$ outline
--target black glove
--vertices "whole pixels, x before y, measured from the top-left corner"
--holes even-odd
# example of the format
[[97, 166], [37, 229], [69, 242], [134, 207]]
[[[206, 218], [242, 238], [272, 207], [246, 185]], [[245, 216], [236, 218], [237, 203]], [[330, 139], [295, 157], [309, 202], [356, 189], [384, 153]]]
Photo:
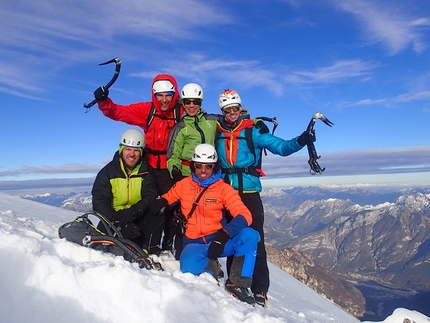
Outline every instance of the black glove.
[[130, 222], [124, 226], [121, 230], [123, 237], [129, 239], [141, 236], [141, 234], [140, 230], [138, 226], [132, 222]]
[[209, 258], [213, 259], [217, 259], [219, 256], [223, 254], [225, 245], [228, 240], [230, 239], [230, 237], [227, 232], [222, 229], [220, 229], [215, 237], [212, 241], [208, 249], [208, 254]]
[[308, 140], [307, 138], [309, 138], [309, 142], [314, 142], [316, 141], [315, 130], [312, 130], [310, 135], [307, 131], [305, 131], [297, 138], [297, 142], [300, 146], [304, 146], [307, 144]]
[[97, 102], [106, 100], [107, 99], [109, 94], [109, 90], [103, 86], [99, 86], [101, 87], [97, 88], [93, 94]]
[[175, 181], [176, 182], [182, 180], [184, 178], [181, 172], [177, 166], [175, 164], [172, 168], [172, 176]]
[[148, 201], [143, 199], [141, 200], [130, 207], [129, 209], [132, 209], [134, 214], [135, 214], [135, 217], [141, 217], [145, 215], [148, 211], [149, 210]]
[[255, 123], [254, 127], [257, 129], [259, 129], [259, 132], [262, 134], [266, 133], [270, 133], [270, 131], [268, 127], [264, 122], [263, 120], [259, 120]]
[[123, 228], [135, 218], [145, 215], [148, 210], [148, 204], [146, 200], [142, 200], [137, 203], [131, 206], [130, 208], [117, 211], [113, 219], [114, 225], [119, 228]]
[[153, 201], [149, 206], [149, 212], [154, 215], [161, 216], [164, 212], [165, 209], [168, 204], [166, 199], [162, 198], [161, 198]]
[[133, 210], [131, 209], [123, 209], [125, 210], [120, 210], [116, 212], [115, 216], [113, 218], [113, 222], [116, 227], [121, 228], [122, 228], [127, 224], [132, 221], [135, 216], [135, 214]]

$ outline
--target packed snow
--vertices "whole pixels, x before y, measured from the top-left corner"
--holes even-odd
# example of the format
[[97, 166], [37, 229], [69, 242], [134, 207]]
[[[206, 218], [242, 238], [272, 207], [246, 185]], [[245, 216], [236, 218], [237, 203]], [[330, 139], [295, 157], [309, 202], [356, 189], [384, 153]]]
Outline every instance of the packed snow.
[[[164, 254], [158, 258], [165, 270], [160, 271], [140, 269], [137, 264], [129, 263], [122, 258], [80, 246], [59, 238], [57, 231], [60, 225], [75, 219], [79, 213], [58, 208], [0, 193], [0, 321], [6, 323], [65, 323], [87, 322], [96, 323], [125, 322], [129, 323], [138, 322], [197, 322], [253, 322], [257, 323], [272, 322], [353, 323], [359, 321], [334, 304], [270, 263], [271, 283], [268, 308], [254, 307], [237, 300], [228, 294], [210, 274], [195, 276], [180, 272], [178, 262]], [[428, 317], [418, 312], [399, 308], [383, 323], [403, 323], [405, 318], [417, 323], [430, 322]]]

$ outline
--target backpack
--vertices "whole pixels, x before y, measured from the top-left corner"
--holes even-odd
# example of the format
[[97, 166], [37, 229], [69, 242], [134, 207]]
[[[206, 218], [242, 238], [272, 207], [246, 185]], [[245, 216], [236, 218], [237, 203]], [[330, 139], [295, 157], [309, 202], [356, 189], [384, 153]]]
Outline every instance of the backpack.
[[[260, 133], [270, 133], [269, 127], [265, 123], [265, 121], [272, 122], [273, 124], [272, 134], [274, 134], [275, 130], [278, 125], [278, 122], [276, 117], [271, 118], [267, 117], [259, 117], [254, 119], [256, 124], [250, 128], [245, 128], [245, 137], [239, 137], [236, 139], [245, 139], [247, 143], [248, 147], [250, 151], [254, 156], [254, 164], [257, 160], [257, 164], [244, 168], [223, 169], [223, 173], [225, 174], [224, 181], [229, 184], [228, 174], [234, 173], [238, 173], [239, 189], [239, 194], [243, 194], [243, 180], [242, 175], [243, 173], [250, 174], [257, 177], [265, 176], [265, 175], [261, 168], [262, 164], [262, 156], [263, 150], [266, 156], [267, 154], [265, 147], [260, 153], [260, 157], [256, 155], [254, 143], [252, 139], [252, 131], [254, 127], [260, 129]], [[215, 146], [217, 146], [217, 143], [220, 138], [220, 132], [217, 132], [215, 136]]]
[[[257, 117], [259, 118], [255, 118], [255, 128], [260, 129], [260, 133], [270, 133], [269, 127], [266, 125], [265, 121], [274, 123], [273, 124], [272, 133], [273, 136], [278, 124], [278, 122], [276, 117], [271, 118], [267, 117]], [[248, 146], [248, 147], [255, 157], [256, 159], [255, 149], [254, 144], [252, 140], [252, 128], [246, 129], [245, 130], [245, 135]], [[262, 152], [264, 151], [265, 156], [267, 156], [267, 152], [265, 148], [261, 151], [258, 161], [257, 165], [255, 167], [260, 171], [258, 172], [262, 174], [261, 176], [265, 176], [261, 169], [262, 163]]]
[[174, 123], [177, 124], [181, 119], [181, 115], [180, 111], [181, 107], [181, 103], [179, 101], [175, 106], [173, 111], [174, 113], [174, 117], [172, 118], [168, 118], [162, 115], [160, 115], [156, 114], [156, 110], [153, 102], [151, 106], [151, 107], [147, 120], [146, 127], [146, 131], [152, 123], [155, 117], [157, 117], [166, 120], [174, 120]]
[[[106, 217], [99, 213], [94, 211], [89, 211], [78, 217], [73, 221], [61, 225], [58, 230], [59, 237], [79, 245], [114, 254], [118, 256], [122, 256], [128, 261], [138, 263], [140, 268], [163, 270], [160, 263], [153, 261], [144, 250], [131, 240], [123, 238], [121, 233]], [[90, 215], [93, 216], [102, 223], [107, 233], [100, 231], [89, 218]]]
[[[145, 133], [147, 132], [155, 117], [157, 117], [164, 120], [173, 120], [176, 125], [181, 119], [181, 115], [180, 111], [181, 107], [181, 103], [179, 102], [175, 105], [174, 110], [174, 117], [172, 118], [168, 118], [162, 115], [160, 115], [156, 114], [156, 110], [153, 102], [147, 119]], [[164, 151], [158, 151], [150, 149], [146, 146], [145, 150], [155, 156], [164, 155], [167, 153]]]
[[[254, 143], [252, 139], [252, 130], [255, 126], [255, 128], [260, 129], [259, 132], [263, 134], [264, 133], [270, 133], [269, 127], [266, 125], [265, 121], [273, 123], [272, 134], [273, 135], [278, 125], [278, 122], [276, 117], [271, 118], [267, 117], [259, 117], [254, 119], [256, 124], [251, 128], [245, 128], [245, 137], [239, 137], [236, 139], [245, 139], [247, 143], [248, 147], [250, 151], [254, 156], [254, 161], [258, 161], [257, 165], [252, 167], [256, 169], [256, 174], [252, 174], [259, 177], [264, 175], [261, 169], [262, 163], [262, 151], [267, 157], [267, 153], [265, 148], [261, 151], [260, 156], [256, 156], [255, 148]], [[215, 136], [215, 147], [220, 137], [220, 132], [217, 132]]]

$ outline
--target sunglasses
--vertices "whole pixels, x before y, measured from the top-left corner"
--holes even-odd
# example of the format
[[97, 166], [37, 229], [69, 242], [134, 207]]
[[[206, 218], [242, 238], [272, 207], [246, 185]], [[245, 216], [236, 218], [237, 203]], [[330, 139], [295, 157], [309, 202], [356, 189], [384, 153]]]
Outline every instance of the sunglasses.
[[182, 102], [186, 105], [188, 105], [192, 103], [195, 105], [200, 106], [201, 104], [201, 100], [197, 99], [192, 100], [188, 99], [184, 99]]
[[231, 111], [236, 112], [238, 112], [240, 110], [240, 106], [233, 106], [231, 107], [227, 107], [223, 109], [223, 112], [227, 114], [231, 112]]
[[209, 169], [213, 169], [215, 165], [216, 164], [206, 164], [198, 163], [194, 163], [195, 168], [200, 169], [204, 166], [205, 166], [205, 168], [209, 170]]

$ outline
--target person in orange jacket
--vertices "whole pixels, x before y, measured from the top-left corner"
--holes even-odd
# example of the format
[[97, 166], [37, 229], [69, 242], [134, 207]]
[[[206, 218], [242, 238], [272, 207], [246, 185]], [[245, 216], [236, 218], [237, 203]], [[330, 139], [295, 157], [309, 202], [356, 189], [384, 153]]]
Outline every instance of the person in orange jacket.
[[[162, 198], [170, 205], [180, 200], [182, 214], [186, 223], [183, 241], [183, 248], [180, 258], [180, 268], [182, 272], [187, 272], [198, 275], [204, 272], [211, 273], [216, 279], [219, 269], [218, 257], [234, 256], [229, 277], [225, 285], [228, 292], [239, 299], [250, 304], [254, 305], [255, 301], [248, 289], [251, 285], [259, 236], [257, 231], [249, 227], [252, 222], [252, 215], [243, 203], [235, 190], [221, 179], [221, 170], [217, 154], [214, 147], [208, 144], [200, 144], [195, 147], [191, 160], [191, 175], [176, 183]], [[225, 218], [225, 210], [229, 211], [233, 218], [228, 224]]]

